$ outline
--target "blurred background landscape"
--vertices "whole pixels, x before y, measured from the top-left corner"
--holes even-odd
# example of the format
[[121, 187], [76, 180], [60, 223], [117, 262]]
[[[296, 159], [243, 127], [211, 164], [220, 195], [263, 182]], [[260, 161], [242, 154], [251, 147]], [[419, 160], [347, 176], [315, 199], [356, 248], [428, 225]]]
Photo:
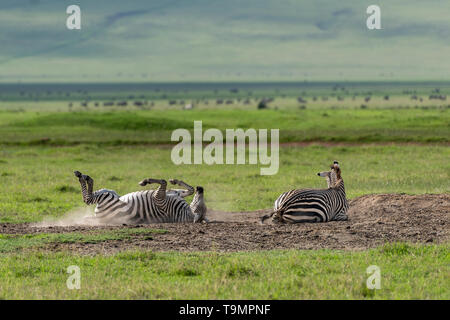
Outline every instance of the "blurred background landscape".
[[[448, 18], [450, 2], [444, 0], [418, 1], [376, 1], [381, 9], [381, 30], [368, 30], [366, 26], [366, 8], [374, 2], [353, 0], [342, 2], [330, 1], [264, 0], [230, 1], [202, 0], [135, 0], [128, 2], [113, 0], [79, 1], [61, 0], [2, 0], [0, 4], [0, 82], [155, 82], [178, 81], [184, 82], [261, 81], [387, 81], [450, 80], [450, 22]], [[80, 5], [82, 20], [81, 30], [66, 30], [66, 8], [72, 4]]]

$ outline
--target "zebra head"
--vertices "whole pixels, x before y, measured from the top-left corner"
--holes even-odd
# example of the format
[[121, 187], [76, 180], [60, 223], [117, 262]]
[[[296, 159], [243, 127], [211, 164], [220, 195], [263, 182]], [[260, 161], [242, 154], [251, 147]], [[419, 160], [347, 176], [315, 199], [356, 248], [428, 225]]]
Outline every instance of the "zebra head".
[[341, 179], [341, 173], [338, 161], [334, 161], [332, 165], [330, 167], [330, 171], [325, 171], [317, 173], [318, 176], [325, 177], [327, 182], [328, 188], [332, 188], [336, 185], [337, 181]]
[[342, 179], [341, 174], [341, 170], [338, 162], [335, 160], [331, 166], [331, 171], [334, 176], [335, 176], [336, 182]]
[[206, 216], [207, 208], [205, 204], [204, 197], [204, 188], [197, 185], [195, 194], [193, 199], [191, 203], [191, 209], [194, 214], [194, 223], [205, 221], [207, 222]]

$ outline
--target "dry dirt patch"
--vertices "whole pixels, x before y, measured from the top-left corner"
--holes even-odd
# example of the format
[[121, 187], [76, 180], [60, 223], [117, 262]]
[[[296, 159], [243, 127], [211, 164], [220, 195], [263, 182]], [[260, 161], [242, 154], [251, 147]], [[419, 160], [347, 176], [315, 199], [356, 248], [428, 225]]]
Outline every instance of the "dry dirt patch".
[[[203, 251], [208, 250], [226, 251], [284, 249], [317, 249], [322, 248], [335, 249], [358, 250], [374, 247], [389, 242], [403, 241], [415, 243], [438, 243], [447, 242], [449, 238], [450, 194], [430, 195], [379, 194], [381, 195], [367, 195], [354, 199], [350, 202], [349, 221], [311, 224], [288, 225], [284, 224], [259, 224], [259, 217], [269, 212], [270, 209], [251, 212], [229, 213], [214, 211], [208, 212], [211, 224], [152, 224], [141, 227], [167, 230], [167, 233], [155, 234], [150, 239], [134, 238], [124, 241], [115, 240], [92, 244], [76, 243], [55, 243], [48, 245], [46, 249], [57, 251], [66, 249], [84, 254], [105, 253], [112, 253], [128, 249], [149, 249], [157, 251]], [[31, 224], [0, 224], [0, 233], [18, 234], [39, 233], [91, 232], [106, 229], [111, 231], [125, 226], [93, 226], [37, 227]]]

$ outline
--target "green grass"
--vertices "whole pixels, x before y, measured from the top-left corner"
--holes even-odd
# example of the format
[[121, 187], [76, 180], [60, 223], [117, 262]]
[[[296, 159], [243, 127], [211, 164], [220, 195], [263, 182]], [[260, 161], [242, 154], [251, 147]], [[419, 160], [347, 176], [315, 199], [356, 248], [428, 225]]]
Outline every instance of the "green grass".
[[316, 173], [327, 169], [333, 159], [340, 161], [346, 186], [347, 195], [350, 199], [364, 194], [379, 193], [405, 193], [414, 194], [450, 192], [449, 171], [450, 148], [443, 146], [355, 146], [325, 147], [321, 146], [297, 147], [281, 147], [280, 152], [280, 165], [278, 174], [271, 176], [261, 176], [259, 165], [191, 165], [175, 166], [170, 159], [171, 148], [137, 146], [105, 147], [99, 148], [89, 145], [67, 147], [4, 147], [0, 152], [0, 199], [0, 222], [20, 222], [41, 221], [46, 216], [60, 217], [72, 209], [83, 206], [79, 183], [72, 173], [76, 169], [94, 178], [96, 189], [106, 188], [116, 190], [120, 195], [144, 189], [137, 184], [143, 179], [151, 177], [168, 179], [173, 178], [181, 179], [195, 186], [204, 186], [207, 206], [212, 209], [227, 211], [247, 211], [272, 207], [274, 201], [281, 193], [290, 189], [307, 187], [322, 188], [327, 184]]
[[[247, 211], [271, 207], [280, 193], [293, 188], [323, 188], [326, 182], [315, 174], [326, 169], [334, 158], [341, 163], [348, 198], [373, 193], [449, 193], [450, 123], [448, 102], [427, 99], [434, 87], [441, 87], [443, 94], [449, 94], [448, 85], [400, 86], [384, 84], [343, 88], [282, 86], [271, 89], [246, 87], [235, 94], [225, 87], [218, 90], [206, 89], [202, 91], [170, 90], [142, 92], [92, 92], [63, 96], [54, 92], [47, 96], [4, 92], [0, 107], [0, 222], [34, 222], [61, 217], [69, 212], [83, 206], [79, 183], [73, 175], [74, 169], [90, 175], [95, 179], [95, 187], [113, 189], [122, 194], [143, 189], [136, 184], [144, 178], [175, 178], [204, 187], [207, 206], [211, 209], [227, 211]], [[358, 252], [332, 250], [239, 252], [233, 253], [203, 252], [123, 252], [109, 256], [81, 256], [68, 252], [53, 253], [46, 250], [49, 244], [60, 243], [85, 244], [150, 237], [161, 230], [129, 228], [113, 230], [98, 230], [86, 233], [48, 233], [21, 235], [0, 234], [0, 299], [100, 299], [214, 299], [449, 299], [449, 244], [431, 245], [391, 244], [375, 249]], [[279, 173], [273, 176], [261, 176], [258, 165], [193, 165], [175, 166], [170, 159], [171, 147], [155, 145], [169, 143], [172, 130], [179, 128], [192, 129], [194, 120], [202, 120], [204, 128], [231, 129], [235, 128], [280, 129], [280, 142], [327, 141], [331, 146], [281, 147]], [[156, 104], [151, 107], [94, 107], [91, 100], [88, 109], [79, 105], [88, 94], [95, 101], [151, 100]], [[381, 270], [381, 290], [372, 291], [366, 288], [366, 267], [377, 264]], [[66, 289], [67, 269], [71, 264], [80, 266], [82, 274], [82, 290]], [[269, 110], [256, 111], [256, 104], [261, 98], [275, 96]], [[194, 110], [182, 111], [181, 98], [187, 103], [197, 100]], [[231, 98], [234, 103], [230, 105], [215, 105], [216, 98]], [[304, 109], [296, 100], [297, 95], [309, 100]], [[178, 99], [177, 106], [168, 106], [169, 99]], [[411, 94], [417, 94], [423, 101], [411, 100]], [[249, 96], [252, 90], [250, 105], [242, 102]], [[372, 96], [370, 102], [363, 101], [366, 95]], [[74, 102], [69, 112], [68, 101]], [[407, 89], [415, 92], [403, 94]]]
[[135, 236], [150, 240], [152, 234], [157, 233], [163, 233], [167, 231], [163, 230], [157, 230], [142, 228], [126, 228], [118, 230], [104, 230], [87, 233], [69, 232], [71, 233], [45, 233], [20, 235], [12, 234], [0, 234], [0, 253], [14, 252], [22, 250], [26, 248], [39, 248], [51, 243], [97, 243], [114, 240], [126, 240], [131, 239]]
[[280, 142], [305, 141], [335, 141], [359, 143], [364, 142], [449, 142], [450, 124], [449, 108], [445, 107], [404, 109], [400, 108], [390, 109], [366, 109], [342, 107], [328, 106], [303, 110], [293, 106], [277, 110], [257, 110], [253, 107], [241, 108], [225, 107], [185, 111], [169, 109], [165, 110], [91, 111], [63, 112], [46, 111], [34, 112], [28, 111], [22, 112], [0, 111], [0, 144], [17, 145], [47, 144], [54, 145], [69, 145], [85, 143], [121, 145], [170, 143], [173, 130], [180, 128], [193, 130], [194, 120], [202, 120], [204, 130], [208, 128], [217, 128], [221, 130], [238, 128], [273, 129], [280, 129]]
[[[69, 253], [50, 253], [38, 252], [23, 254], [5, 254], [0, 259], [0, 298], [5, 299], [445, 299], [449, 299], [450, 274], [449, 269], [450, 258], [448, 245], [415, 246], [400, 243], [360, 252], [322, 250], [308, 251], [272, 251], [225, 253], [209, 252], [202, 253], [150, 252], [124, 252], [109, 256], [80, 256]], [[379, 266], [381, 273], [381, 290], [369, 290], [366, 286], [366, 268], [371, 265]], [[72, 265], [79, 266], [81, 271], [81, 290], [67, 290], [66, 283], [68, 276], [66, 269]]]

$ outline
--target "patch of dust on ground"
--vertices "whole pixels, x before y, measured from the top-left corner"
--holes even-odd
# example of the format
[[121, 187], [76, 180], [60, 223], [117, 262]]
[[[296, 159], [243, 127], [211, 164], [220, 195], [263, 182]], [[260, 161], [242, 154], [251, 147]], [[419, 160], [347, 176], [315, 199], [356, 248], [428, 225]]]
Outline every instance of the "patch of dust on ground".
[[95, 217], [92, 208], [84, 207], [86, 208], [80, 208], [70, 211], [63, 216], [59, 218], [49, 217], [44, 218], [42, 222], [33, 223], [29, 226], [36, 228], [63, 227], [75, 227], [79, 226], [90, 227], [113, 226], [119, 226], [123, 225], [126, 221], [125, 219], [112, 221], [102, 220]]
[[[350, 201], [349, 220], [344, 222], [312, 223], [291, 225], [283, 224], [259, 224], [259, 218], [271, 209], [249, 212], [229, 213], [211, 210], [208, 214], [211, 224], [151, 224], [140, 227], [167, 230], [167, 233], [155, 234], [150, 239], [134, 238], [122, 241], [108, 241], [90, 244], [78, 243], [52, 243], [45, 249], [54, 251], [67, 250], [84, 254], [93, 254], [97, 253], [108, 254], [129, 249], [163, 251], [245, 251], [279, 249], [330, 249], [361, 250], [381, 245], [385, 243], [401, 241], [415, 243], [438, 243], [449, 242], [449, 232], [450, 194], [423, 195], [387, 194], [361, 196]], [[15, 233], [19, 234], [49, 232], [90, 232], [101, 229], [118, 229], [124, 226], [50, 226], [46, 227], [30, 224], [0, 224], [0, 233]]]
[[57, 227], [55, 226], [63, 227], [84, 225], [89, 226], [96, 226], [101, 223], [92, 219], [93, 215], [93, 211], [86, 207], [87, 208], [81, 208], [70, 211], [63, 216], [59, 218], [49, 217], [45, 217], [42, 222], [34, 223], [30, 225], [31, 227], [40, 228]]

